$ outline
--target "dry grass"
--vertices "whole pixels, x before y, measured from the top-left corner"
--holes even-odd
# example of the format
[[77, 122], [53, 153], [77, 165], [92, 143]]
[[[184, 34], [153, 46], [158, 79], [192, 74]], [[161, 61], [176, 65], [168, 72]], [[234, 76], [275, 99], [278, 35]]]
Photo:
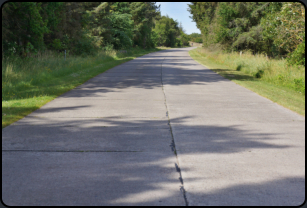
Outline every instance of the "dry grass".
[[240, 55], [238, 52], [226, 53], [217, 48], [210, 49], [198, 48], [197, 52], [201, 54], [208, 59], [213, 61], [219, 64], [225, 65], [232, 69], [243, 72], [254, 77], [273, 84], [288, 87], [294, 89], [299, 92], [305, 94], [305, 66], [287, 66], [286, 60], [277, 60], [268, 58], [265, 54], [259, 54], [253, 55], [249, 52], [244, 52]]

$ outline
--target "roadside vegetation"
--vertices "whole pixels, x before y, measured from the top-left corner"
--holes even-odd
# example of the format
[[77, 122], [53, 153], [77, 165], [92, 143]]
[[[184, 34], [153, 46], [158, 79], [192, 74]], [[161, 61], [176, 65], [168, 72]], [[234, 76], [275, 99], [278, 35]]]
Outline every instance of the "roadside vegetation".
[[231, 80], [240, 85], [255, 92], [260, 95], [273, 101], [302, 115], [305, 115], [305, 66], [289, 66], [286, 60], [269, 59], [266, 55], [261, 54], [257, 55], [253, 55], [249, 52], [239, 53], [241, 52], [236, 52], [228, 53], [217, 48], [199, 48], [189, 51], [190, 56], [197, 61], [212, 70], [226, 78]]
[[190, 36], [186, 34], [180, 22], [167, 16], [161, 16], [159, 4], [153, 2], [5, 2], [2, 6], [2, 128], [22, 118], [63, 93], [72, 89], [93, 77], [115, 66], [148, 53], [173, 47], [185, 47], [189, 45]]
[[190, 2], [189, 9], [192, 18], [201, 32], [203, 41], [203, 47], [207, 48], [212, 47], [217, 45], [224, 50], [228, 52], [232, 52], [249, 51], [254, 54], [265, 54], [272, 58], [285, 58], [288, 65], [301, 65], [305, 66], [305, 8], [303, 4], [299, 2]]
[[191, 57], [214, 71], [231, 80], [253, 91], [302, 115], [305, 115], [305, 8], [303, 4], [299, 2], [191, 2], [188, 9], [192, 15], [191, 17], [201, 31], [201, 35], [203, 42], [202, 47], [190, 52]]
[[83, 83], [89, 79], [115, 66], [151, 52], [157, 51], [160, 49], [138, 49], [136, 48], [123, 53], [119, 51], [102, 51], [93, 56], [68, 56], [65, 61], [63, 54], [53, 53], [49, 51], [32, 58], [23, 59], [18, 57], [12, 57], [3, 60], [2, 65], [2, 128], [3, 128], [20, 119], [49, 102], [58, 96], [70, 90]]
[[197, 33], [193, 33], [189, 35], [190, 37], [191, 42], [198, 43], [203, 43], [202, 35]]

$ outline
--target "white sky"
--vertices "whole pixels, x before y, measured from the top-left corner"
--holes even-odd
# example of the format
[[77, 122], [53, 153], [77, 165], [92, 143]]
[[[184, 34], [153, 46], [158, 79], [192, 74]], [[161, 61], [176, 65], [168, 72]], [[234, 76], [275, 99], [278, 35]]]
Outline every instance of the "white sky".
[[187, 34], [196, 33], [201, 33], [199, 29], [196, 27], [196, 23], [191, 21], [193, 20], [188, 16], [191, 16], [191, 14], [187, 11], [189, 2], [156, 2], [156, 5], [161, 5], [160, 7], [161, 15], [165, 15], [164, 16], [167, 14], [170, 18], [172, 18], [180, 23], [181, 22], [183, 27], [185, 30]]

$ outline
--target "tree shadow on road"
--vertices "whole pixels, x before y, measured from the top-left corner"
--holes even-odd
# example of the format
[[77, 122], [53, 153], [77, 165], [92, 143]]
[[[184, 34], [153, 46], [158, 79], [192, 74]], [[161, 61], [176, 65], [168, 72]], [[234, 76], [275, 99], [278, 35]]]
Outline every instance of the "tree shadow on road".
[[[3, 191], [2, 200], [8, 205], [153, 205], [184, 205], [183, 195], [180, 191], [181, 184], [177, 161], [172, 149], [172, 136], [167, 119], [123, 118], [116, 117], [71, 119], [67, 118], [49, 118], [29, 116], [5, 128], [2, 133], [2, 175]], [[184, 154], [194, 154], [202, 156], [213, 154], [233, 154], [253, 149], [277, 149], [282, 152], [287, 149], [293, 148], [289, 143], [283, 144], [273, 144], [280, 136], [267, 132], [257, 134], [236, 126], [223, 127], [219, 126], [201, 125], [188, 126], [183, 123], [192, 117], [180, 117], [172, 120], [178, 125], [176, 129], [185, 129], [187, 133], [182, 136], [190, 138], [186, 140], [175, 139], [176, 146], [179, 150], [179, 156], [184, 157]], [[235, 205], [274, 205], [277, 200], [282, 205], [294, 205], [301, 204], [304, 199], [304, 177], [290, 177], [265, 182], [237, 184], [226, 188], [218, 188], [213, 192], [206, 192], [207, 188], [187, 192], [187, 199], [196, 204], [222, 204], [228, 200]], [[204, 178], [187, 178], [183, 176], [183, 182], [196, 183], [204, 183]], [[259, 179], [268, 175], [261, 175], [263, 170], [259, 170]], [[191, 169], [182, 167], [187, 174]], [[206, 200], [198, 202], [199, 197]], [[185, 146], [190, 147], [183, 150]]]
[[[179, 164], [173, 151], [175, 146], [179, 157], [182, 161], [185, 155], [194, 155], [208, 161], [212, 155], [225, 158], [252, 150], [261, 165], [264, 151], [274, 151], [277, 155], [278, 165], [283, 164], [289, 150], [298, 150], [298, 159], [302, 154], [299, 141], [291, 139], [297, 129], [284, 125], [286, 134], [271, 130], [275, 125], [267, 127], [262, 123], [247, 128], [246, 116], [242, 116], [245, 120], [238, 124], [210, 125], [195, 122], [191, 127], [187, 121], [196, 117], [186, 116], [171, 118], [172, 131], [167, 116], [161, 117], [140, 116], [139, 114], [132, 115], [132, 111], [138, 111], [126, 107], [128, 101], [124, 104], [118, 116], [100, 117], [96, 111], [90, 109], [97, 101], [88, 98], [101, 97], [106, 99], [109, 92], [113, 94], [119, 93], [135, 95], [132, 89], [143, 89], [142, 95], [156, 93], [163, 96], [162, 84], [165, 91], [170, 90], [172, 86], [206, 87], [210, 84], [229, 81], [191, 59], [183, 60], [172, 57], [156, 60], [153, 64], [147, 55], [113, 68], [106, 73], [101, 74], [73, 90], [60, 96], [64, 104], [66, 98], [82, 98], [87, 104], [79, 104], [80, 100], [74, 99], [73, 105], [48, 108], [42, 108], [34, 114], [24, 118], [2, 130], [2, 178], [3, 190], [2, 201], [8, 205], [82, 205], [86, 206], [97, 205], [186, 205], [180, 188], [185, 184], [204, 184], [205, 179], [212, 180], [205, 171], [199, 178], [195, 177], [187, 178], [185, 174], [207, 169], [195, 160], [190, 162], [196, 165], [192, 168]], [[281, 205], [300, 205], [305, 195], [305, 179], [299, 176], [301, 168], [294, 165], [303, 163], [304, 157], [300, 160], [293, 160], [293, 164], [285, 163], [283, 169], [294, 167], [294, 172], [287, 172], [287, 176], [274, 164], [270, 168], [271, 172], [265, 171], [268, 166], [257, 166], [258, 182], [245, 180], [244, 184], [232, 184], [227, 187], [205, 188], [192, 190], [187, 186], [187, 201], [198, 205], [229, 201], [235, 205], [275, 205], [275, 201], [281, 201]], [[43, 117], [43, 113], [58, 113], [57, 116]], [[60, 115], [70, 110], [72, 117], [68, 118]], [[86, 111], [93, 114], [86, 117], [77, 114]], [[233, 89], [223, 88], [224, 97]], [[178, 172], [178, 166], [182, 170], [183, 185]], [[155, 103], [151, 99], [147, 99], [144, 106]], [[228, 106], [236, 101], [228, 96]], [[169, 53], [174, 49], [162, 51], [162, 53]], [[211, 90], [217, 89], [215, 84]], [[218, 165], [222, 161], [215, 161]], [[236, 170], [236, 163], [232, 170]], [[141, 66], [136, 68], [135, 63]], [[127, 74], [119, 76], [123, 72]], [[242, 96], [240, 102], [244, 102]], [[236, 171], [247, 171], [244, 169]], [[165, 109], [165, 104], [161, 103]]]

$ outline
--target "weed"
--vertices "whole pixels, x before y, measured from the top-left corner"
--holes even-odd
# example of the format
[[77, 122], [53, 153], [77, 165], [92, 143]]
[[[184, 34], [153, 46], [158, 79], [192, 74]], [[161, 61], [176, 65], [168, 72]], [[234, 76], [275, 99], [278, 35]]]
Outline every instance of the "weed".
[[263, 76], [264, 72], [263, 70], [258, 70], [256, 74], [255, 75], [256, 78], [261, 78]]
[[241, 70], [243, 66], [243, 64], [241, 63], [239, 63], [236, 68], [236, 71], [241, 71]]
[[298, 78], [300, 79], [294, 79], [295, 87], [296, 90], [303, 93], [305, 96], [305, 80], [302, 78]]

